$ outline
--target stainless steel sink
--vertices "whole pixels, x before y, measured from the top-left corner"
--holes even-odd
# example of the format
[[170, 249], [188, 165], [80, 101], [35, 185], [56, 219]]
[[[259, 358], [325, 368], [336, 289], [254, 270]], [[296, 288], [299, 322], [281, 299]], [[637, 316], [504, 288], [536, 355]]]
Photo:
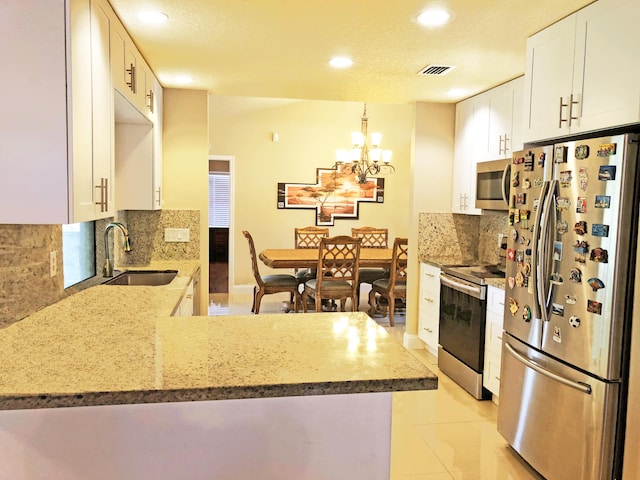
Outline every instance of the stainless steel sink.
[[103, 283], [104, 285], [135, 286], [157, 286], [169, 284], [177, 275], [177, 270], [128, 270]]

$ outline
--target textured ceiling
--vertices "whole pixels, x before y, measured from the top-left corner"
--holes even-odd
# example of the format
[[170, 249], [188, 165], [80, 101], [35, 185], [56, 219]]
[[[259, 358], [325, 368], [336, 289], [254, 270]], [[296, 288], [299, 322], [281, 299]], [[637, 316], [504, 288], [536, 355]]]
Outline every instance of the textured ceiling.
[[[217, 95], [403, 103], [418, 101], [451, 102], [461, 99], [447, 97], [446, 92], [452, 88], [465, 88], [467, 97], [524, 74], [525, 38], [593, 1], [591, 0], [443, 0], [436, 2], [419, 0], [109, 0], [163, 86], [203, 89]], [[445, 7], [452, 13], [452, 20], [447, 26], [431, 30], [419, 25], [416, 20], [419, 13], [434, 3]], [[169, 20], [161, 26], [144, 25], [134, 16], [139, 10], [158, 9], [169, 16]], [[416, 73], [429, 64], [455, 65], [455, 69], [441, 77], [420, 77]], [[335, 70], [328, 65], [328, 60], [335, 55], [349, 55], [355, 63], [349, 70]], [[187, 87], [176, 84], [176, 77], [182, 74], [190, 75], [194, 81]]]

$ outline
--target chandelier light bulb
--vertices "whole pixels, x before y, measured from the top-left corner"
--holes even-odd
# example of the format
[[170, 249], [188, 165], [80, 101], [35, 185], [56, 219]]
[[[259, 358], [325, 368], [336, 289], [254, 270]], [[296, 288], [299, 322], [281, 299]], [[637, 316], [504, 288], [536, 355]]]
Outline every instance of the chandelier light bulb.
[[340, 163], [348, 163], [350, 160], [350, 153], [348, 150], [341, 149], [337, 150], [336, 149], [336, 154], [337, 162]]
[[352, 132], [352, 148], [349, 150], [336, 150], [336, 162], [332, 168], [337, 172], [353, 174], [358, 184], [366, 184], [374, 179], [370, 178], [382, 174], [394, 173], [395, 167], [390, 164], [392, 154], [391, 150], [381, 150], [380, 146], [382, 135], [381, 133], [372, 133], [370, 137], [371, 145], [368, 144], [368, 119], [365, 103], [363, 114], [361, 118], [361, 132]]

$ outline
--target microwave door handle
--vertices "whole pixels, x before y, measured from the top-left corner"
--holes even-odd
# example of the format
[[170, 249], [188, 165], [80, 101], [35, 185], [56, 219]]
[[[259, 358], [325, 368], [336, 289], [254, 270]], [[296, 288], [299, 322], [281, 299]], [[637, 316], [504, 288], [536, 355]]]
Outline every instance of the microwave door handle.
[[503, 171], [502, 178], [502, 187], [501, 191], [503, 200], [508, 207], [509, 204], [509, 198], [510, 190], [509, 192], [510, 186], [510, 177], [511, 163], [509, 162], [505, 167]]

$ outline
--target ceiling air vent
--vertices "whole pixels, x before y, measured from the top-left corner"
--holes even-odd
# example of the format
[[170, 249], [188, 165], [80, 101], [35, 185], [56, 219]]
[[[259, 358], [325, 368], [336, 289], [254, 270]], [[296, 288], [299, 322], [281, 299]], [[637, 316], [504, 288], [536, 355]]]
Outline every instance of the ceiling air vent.
[[432, 76], [441, 76], [445, 75], [455, 68], [454, 66], [442, 65], [428, 65], [418, 73], [419, 75]]

